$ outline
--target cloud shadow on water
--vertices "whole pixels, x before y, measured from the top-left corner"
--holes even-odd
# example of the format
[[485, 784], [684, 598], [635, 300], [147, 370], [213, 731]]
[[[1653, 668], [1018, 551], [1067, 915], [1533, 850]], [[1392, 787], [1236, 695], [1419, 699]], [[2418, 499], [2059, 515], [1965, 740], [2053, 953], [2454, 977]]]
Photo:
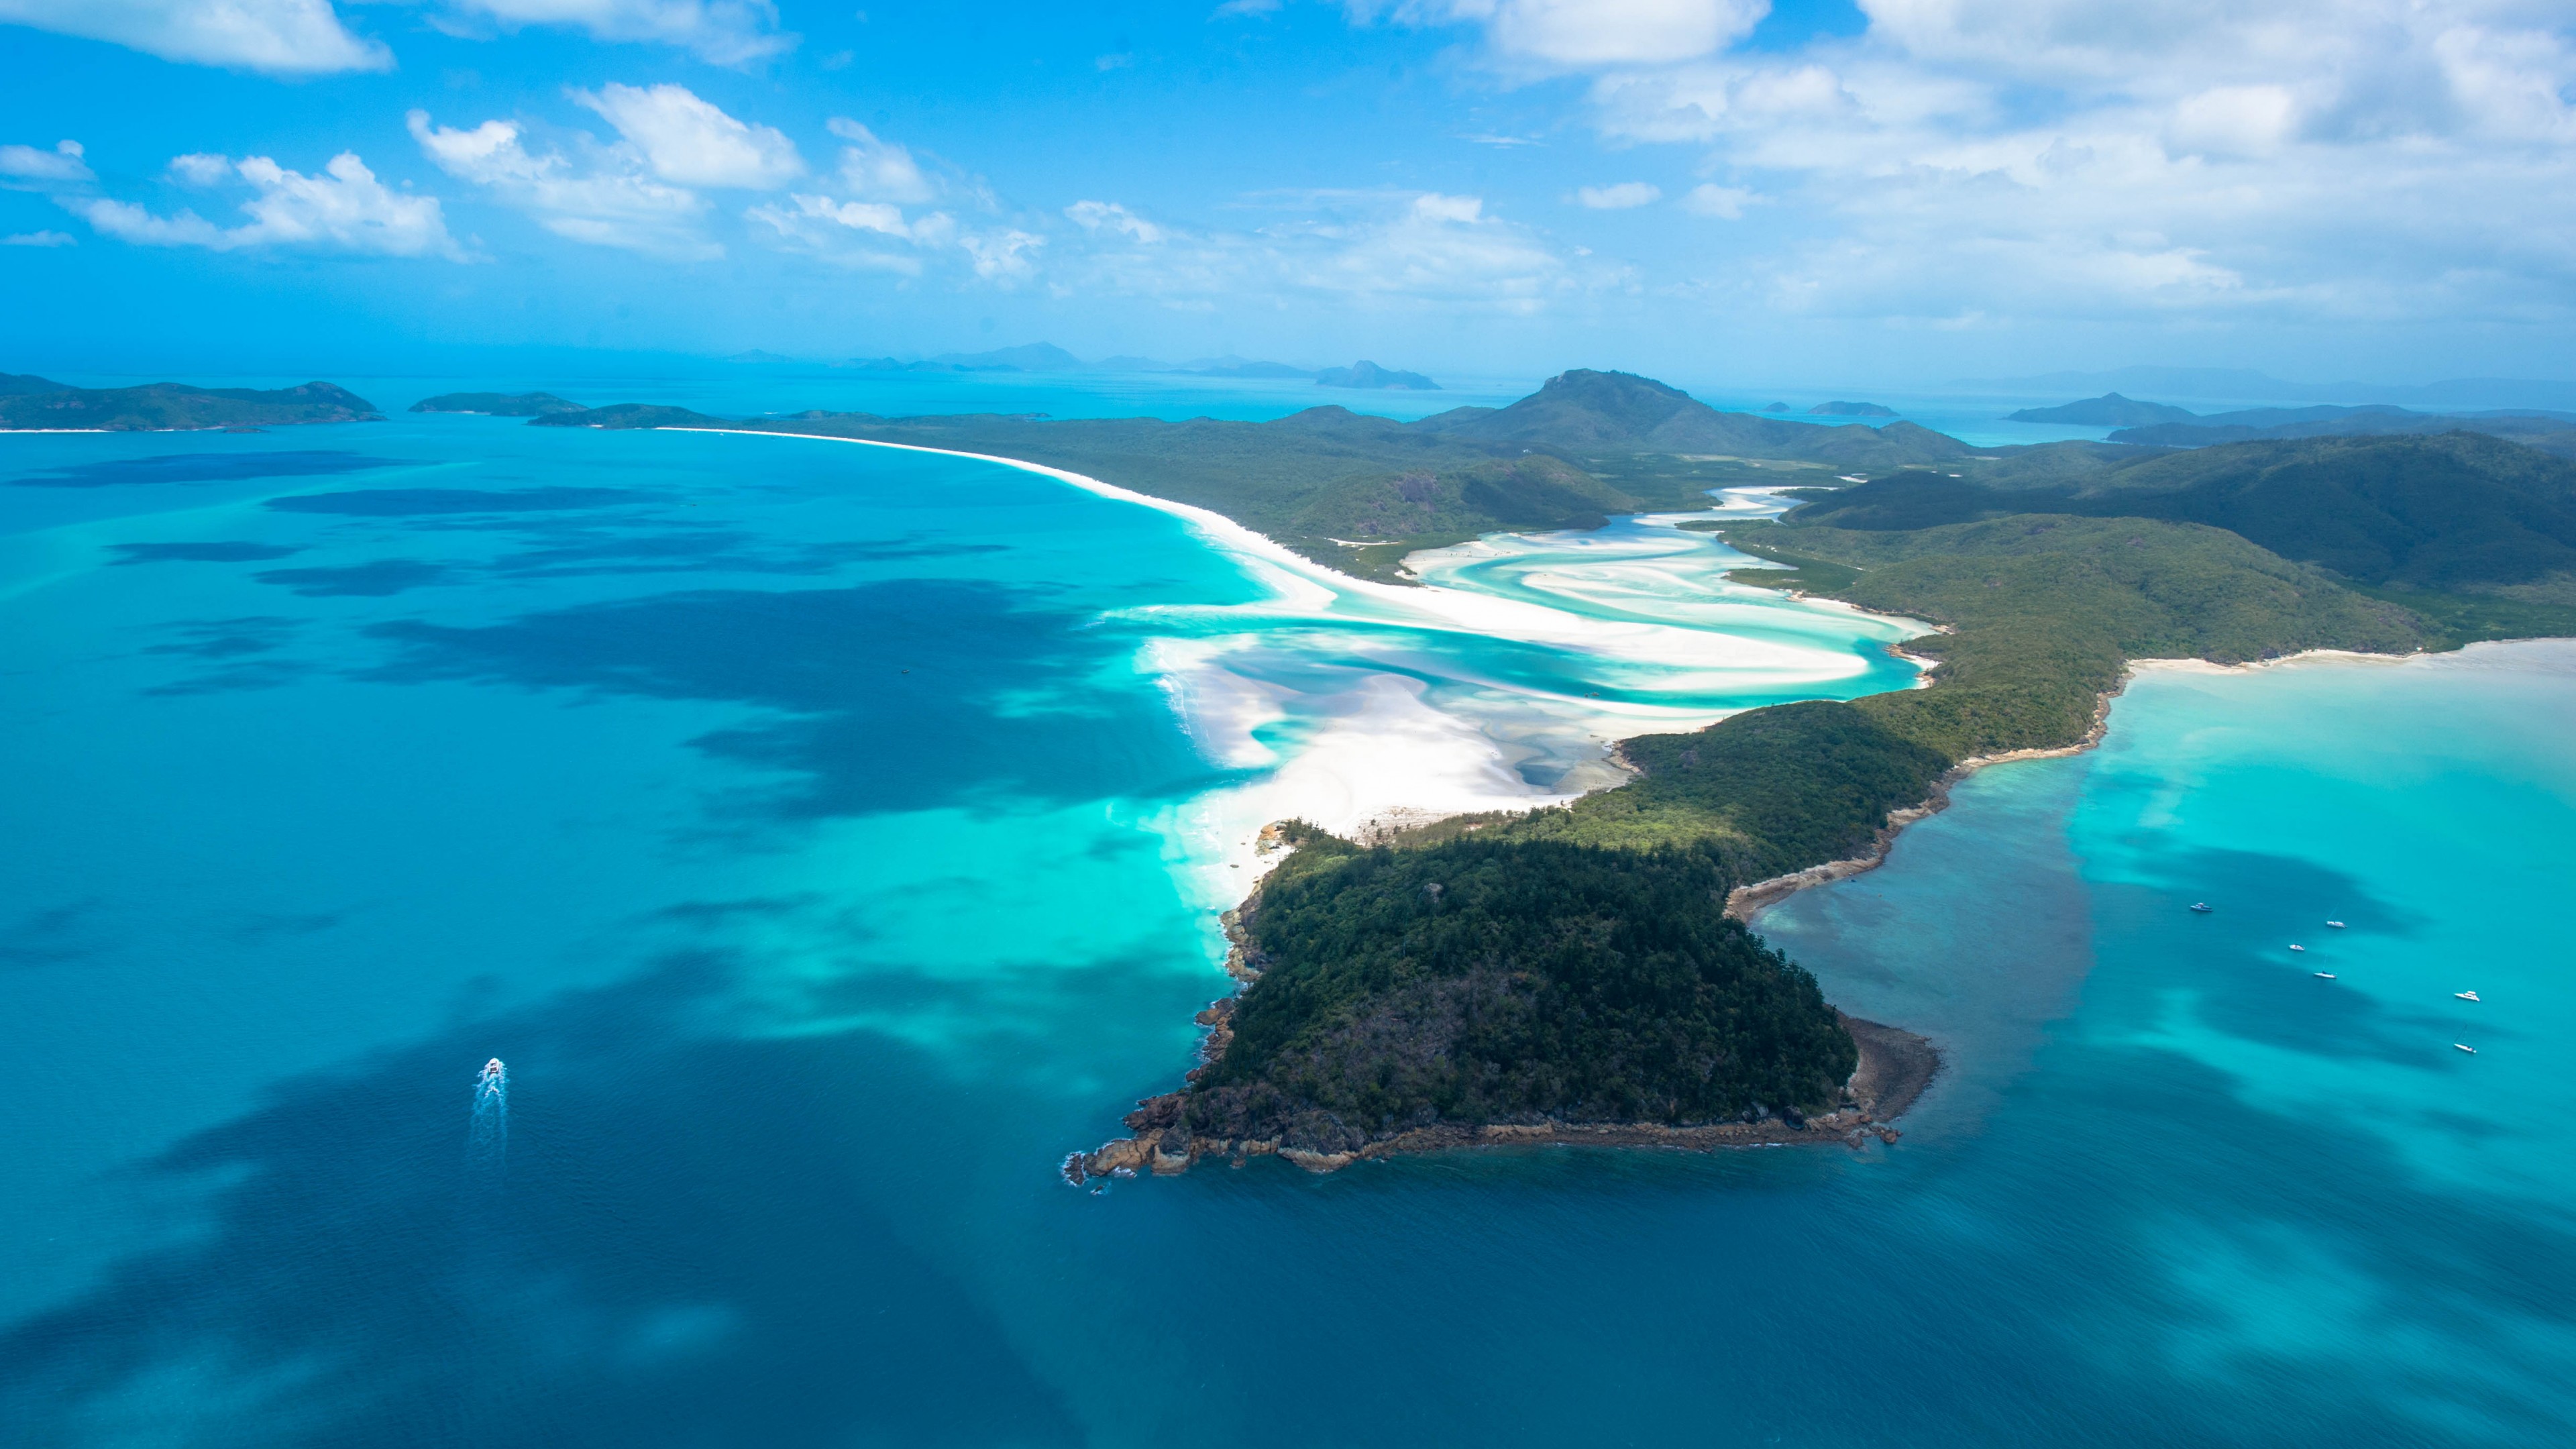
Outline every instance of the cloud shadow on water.
[[[292, 1082], [265, 1108], [179, 1145], [153, 1166], [179, 1180], [221, 1181], [205, 1231], [184, 1244], [126, 1261], [83, 1298], [0, 1332], [0, 1420], [26, 1449], [127, 1442], [570, 1449], [668, 1445], [1049, 1445], [1081, 1442], [1066, 1403], [1028, 1367], [973, 1291], [911, 1247], [881, 1207], [883, 1167], [849, 1140], [897, 1080], [921, 1069], [899, 1042], [851, 1035], [739, 1041], [702, 1037], [686, 1024], [729, 971], [721, 956], [692, 952], [632, 981], [454, 1031], [346, 1076]], [[512, 1124], [506, 1165], [469, 1161], [467, 1135], [473, 1067], [497, 1051], [512, 1063]]]
[[755, 805], [773, 819], [852, 815], [996, 799], [1018, 804], [1164, 795], [1202, 786], [1211, 778], [1151, 685], [1121, 671], [1136, 642], [1079, 611], [1051, 606], [1044, 591], [974, 581], [907, 579], [837, 589], [688, 591], [538, 613], [484, 628], [397, 620], [367, 631], [399, 648], [395, 658], [365, 676], [386, 683], [470, 681], [665, 699], [734, 702], [772, 713], [698, 737], [696, 747], [718, 757], [800, 775], [805, 783]]

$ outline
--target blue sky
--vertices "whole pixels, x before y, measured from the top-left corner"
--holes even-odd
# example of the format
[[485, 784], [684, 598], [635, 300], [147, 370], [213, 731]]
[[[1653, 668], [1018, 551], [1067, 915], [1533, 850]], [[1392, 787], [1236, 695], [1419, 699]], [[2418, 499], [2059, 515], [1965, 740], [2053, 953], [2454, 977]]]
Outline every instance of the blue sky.
[[2547, 0], [1413, 0], [856, 6], [711, 0], [0, 0], [0, 274], [9, 304], [6, 369], [374, 368], [536, 346], [835, 357], [917, 354], [1050, 339], [1087, 356], [1248, 354], [1498, 375], [1610, 364], [1707, 380], [1903, 383], [2134, 363], [2257, 367], [2294, 377], [2576, 376], [2576, 11]]

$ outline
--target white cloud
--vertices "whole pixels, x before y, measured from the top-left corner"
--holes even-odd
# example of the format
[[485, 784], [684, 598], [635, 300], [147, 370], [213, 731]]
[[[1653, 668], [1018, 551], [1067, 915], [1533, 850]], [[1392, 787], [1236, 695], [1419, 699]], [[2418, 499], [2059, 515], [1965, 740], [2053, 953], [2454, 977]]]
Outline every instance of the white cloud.
[[1696, 215], [1732, 220], [1741, 218], [1745, 206], [1761, 199], [1749, 189], [1721, 186], [1705, 182], [1685, 194], [1680, 203], [1684, 209]]
[[603, 41], [662, 43], [691, 51], [703, 59], [719, 65], [746, 66], [793, 49], [800, 37], [777, 32], [778, 14], [770, 0], [447, 0], [449, 16], [470, 22], [479, 21], [514, 30], [526, 26], [570, 26]]
[[126, 46], [168, 60], [285, 75], [304, 75], [391, 68], [393, 56], [380, 43], [350, 33], [327, 0], [0, 0], [0, 21]]
[[827, 122], [831, 133], [853, 143], [842, 151], [840, 174], [845, 187], [858, 195], [873, 199], [913, 205], [936, 199], [940, 191], [905, 147], [880, 139], [865, 126], [848, 118], [836, 117]]
[[571, 239], [676, 260], [704, 260], [723, 256], [723, 247], [705, 237], [699, 223], [707, 204], [695, 192], [663, 182], [646, 173], [644, 158], [629, 146], [602, 147], [586, 136], [578, 138], [579, 161], [555, 149], [531, 153], [517, 124], [493, 119], [471, 130], [432, 126], [427, 112], [415, 110], [406, 115], [410, 131], [430, 159], [450, 174], [484, 188], [503, 202], [525, 211], [547, 230]]
[[662, 179], [686, 186], [773, 190], [804, 173], [805, 167], [792, 142], [775, 128], [741, 122], [683, 87], [670, 83], [641, 88], [611, 83], [596, 93], [572, 90], [573, 100], [608, 120]]
[[220, 154], [190, 153], [173, 157], [167, 169], [172, 179], [191, 186], [210, 187], [229, 179], [234, 172], [230, 159]]
[[1244, 230], [1195, 232], [1155, 223], [1151, 244], [1116, 224], [1105, 203], [1083, 235], [1092, 246], [1050, 264], [1066, 285], [1092, 294], [1136, 297], [1184, 312], [1257, 304], [1405, 312], [1458, 311], [1527, 316], [1554, 302], [1621, 280], [1613, 271], [1558, 254], [1529, 229], [1487, 214], [1482, 198], [1435, 193], [1311, 192], [1256, 196], [1246, 205], [1267, 215], [1260, 225]]
[[1775, 54], [1699, 48], [1676, 10], [1568, 3], [1548, 10], [1593, 39], [1552, 41], [1539, 9], [1511, 0], [1412, 0], [1393, 10], [1359, 0], [1361, 18], [1478, 23], [1498, 78], [1510, 85], [1550, 70], [1589, 73], [1588, 116], [1610, 144], [1683, 144], [1701, 149], [1703, 173], [1744, 180], [1685, 193], [1684, 210], [1727, 218], [1764, 204], [1775, 253], [1712, 252], [1711, 292], [1758, 293], [1791, 310], [1928, 321], [2251, 315], [2332, 323], [2364, 318], [2513, 321], [2576, 312], [2576, 39], [2562, 6], [2518, 0], [1859, 0], [1869, 31]]
[[1630, 209], [1651, 204], [1662, 196], [1660, 188], [1646, 182], [1627, 182], [1603, 186], [1579, 187], [1571, 198], [1584, 208], [1598, 210], [1615, 210]]
[[0, 246], [47, 248], [55, 248], [77, 245], [76, 238], [66, 233], [49, 230], [40, 230], [32, 233], [14, 234], [0, 238]]
[[746, 218], [769, 229], [784, 249], [812, 255], [841, 266], [921, 275], [925, 265], [915, 249], [888, 245], [892, 242], [912, 243], [930, 235], [944, 239], [954, 228], [944, 215], [924, 219], [925, 226], [907, 221], [899, 207], [886, 203], [839, 201], [824, 195], [792, 194], [785, 205], [763, 203], [746, 210]]
[[284, 169], [269, 157], [253, 156], [224, 164], [257, 194], [240, 205], [250, 221], [224, 228], [184, 209], [166, 218], [133, 203], [103, 198], [63, 198], [60, 204], [86, 218], [101, 233], [141, 245], [202, 247], [220, 251], [277, 246], [300, 246], [392, 256], [442, 255], [463, 261], [464, 254], [447, 231], [437, 198], [407, 195], [384, 187], [354, 152], [335, 156], [317, 176]]
[[1769, 0], [1402, 0], [1390, 6], [1379, 0], [1348, 0], [1347, 8], [1363, 19], [1387, 12], [1400, 23], [1419, 25], [1466, 23], [1481, 25], [1497, 55], [1514, 60], [1566, 67], [1672, 63], [1705, 56], [1749, 33], [1770, 9]]
[[1137, 242], [1150, 245], [1163, 241], [1166, 234], [1163, 229], [1135, 215], [1122, 205], [1085, 199], [1067, 207], [1064, 214], [1087, 232], [1109, 232], [1124, 235]]
[[1010, 282], [1028, 278], [1034, 270], [1034, 253], [1045, 244], [1045, 238], [1013, 228], [1006, 228], [995, 232], [959, 235], [958, 242], [971, 259], [975, 274], [987, 280]]
[[65, 139], [49, 151], [21, 144], [0, 145], [0, 186], [20, 190], [51, 190], [94, 180], [94, 175], [83, 159], [85, 152], [80, 143]]

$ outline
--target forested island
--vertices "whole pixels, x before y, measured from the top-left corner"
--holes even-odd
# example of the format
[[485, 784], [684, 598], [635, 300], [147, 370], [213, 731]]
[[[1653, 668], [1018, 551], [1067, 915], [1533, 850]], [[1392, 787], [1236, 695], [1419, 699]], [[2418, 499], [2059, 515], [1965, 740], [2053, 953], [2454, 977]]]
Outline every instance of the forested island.
[[0, 374], [0, 430], [81, 430], [106, 431], [197, 430], [376, 420], [382, 417], [370, 402], [332, 384], [318, 381], [283, 389], [202, 388], [168, 382], [116, 389], [77, 388], [36, 376]]
[[1778, 523], [1691, 522], [1772, 565], [1732, 576], [1933, 622], [1942, 630], [1902, 646], [1930, 663], [1930, 688], [1749, 710], [1702, 731], [1624, 741], [1632, 782], [1537, 812], [1451, 818], [1366, 847], [1291, 822], [1275, 833], [1288, 855], [1230, 921], [1240, 993], [1208, 1008], [1205, 1058], [1181, 1090], [1147, 1100], [1126, 1120], [1132, 1135], [1068, 1160], [1068, 1178], [1276, 1153], [1318, 1170], [1401, 1151], [1502, 1142], [1666, 1143], [1855, 1142], [1882, 1134], [1931, 1073], [1920, 1038], [1837, 1014], [1804, 972], [1762, 944], [1743, 920], [1777, 894], [1872, 863], [1904, 822], [1940, 806], [1952, 781], [1983, 763], [2088, 744], [2135, 658], [2256, 661], [2322, 648], [2398, 654], [2485, 638], [2576, 632], [2576, 465], [2476, 432], [2233, 443], [2193, 450], [2082, 442], [1980, 450], [1911, 424], [1825, 426], [1715, 411], [1662, 384], [1621, 374], [1573, 371], [1506, 409], [1461, 408], [1408, 424], [1322, 407], [1269, 423], [807, 414], [732, 421], [637, 405], [536, 418], [544, 426], [736, 428], [898, 442], [1029, 459], [1221, 512], [1336, 567], [1403, 582], [1406, 553], [1502, 529], [1593, 527], [1614, 513], [1704, 508], [1711, 487], [1766, 483], [1802, 502]]

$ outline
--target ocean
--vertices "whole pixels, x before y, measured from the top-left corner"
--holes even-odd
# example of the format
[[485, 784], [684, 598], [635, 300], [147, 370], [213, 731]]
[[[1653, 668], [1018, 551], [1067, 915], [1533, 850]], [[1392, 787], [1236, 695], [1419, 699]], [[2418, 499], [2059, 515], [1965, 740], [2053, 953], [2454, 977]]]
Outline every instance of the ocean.
[[[1773, 701], [1904, 688], [1903, 624], [1726, 583], [1736, 555], [1649, 517], [1588, 534], [1497, 538], [1419, 560], [1424, 591], [1354, 584], [1215, 521], [995, 464], [818, 440], [531, 429], [506, 420], [398, 415], [392, 422], [258, 434], [0, 436], [0, 730], [17, 782], [0, 800], [0, 994], [19, 1103], [0, 1169], [0, 1417], [12, 1445], [361, 1445], [2560, 1444], [2576, 1418], [2576, 1160], [2555, 1142], [2546, 1064], [2571, 1000], [2561, 901], [2576, 851], [2576, 645], [2488, 645], [2442, 659], [2141, 673], [2096, 753], [1985, 770], [1869, 875], [1789, 898], [1758, 923], [1851, 1011], [1932, 1034], [1947, 1064], [1893, 1147], [1696, 1154], [1539, 1149], [1402, 1160], [1313, 1178], [1275, 1160], [1077, 1191], [1055, 1169], [1191, 1065], [1195, 1010], [1226, 988], [1214, 919], [1258, 869], [1252, 832], [1288, 813], [1351, 830], [1431, 810], [1535, 804], [1615, 779], [1604, 743]], [[1271, 416], [1302, 399], [1174, 394], [1153, 406]], [[1074, 414], [1081, 400], [1021, 378], [1009, 409]]]

